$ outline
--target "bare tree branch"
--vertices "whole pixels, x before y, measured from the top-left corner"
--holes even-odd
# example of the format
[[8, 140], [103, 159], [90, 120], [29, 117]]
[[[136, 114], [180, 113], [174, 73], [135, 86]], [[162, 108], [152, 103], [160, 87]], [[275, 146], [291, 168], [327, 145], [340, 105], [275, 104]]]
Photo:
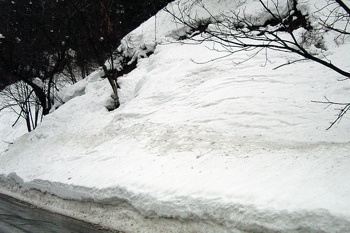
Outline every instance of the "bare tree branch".
[[[298, 62], [308, 60], [314, 61], [336, 72], [344, 77], [344, 79], [350, 79], [350, 72], [334, 63], [326, 57], [322, 43], [323, 36], [327, 31], [331, 30], [337, 33], [344, 38], [344, 36], [350, 35], [348, 28], [350, 24], [350, 9], [342, 0], [329, 0], [325, 6], [317, 11], [322, 15], [324, 11], [328, 11], [328, 15], [323, 15], [324, 17], [319, 22], [320, 27], [312, 26], [307, 17], [297, 8], [298, 0], [286, 1], [287, 10], [281, 10], [280, 5], [280, 0], [270, 0], [266, 1], [260, 0], [259, 1], [263, 9], [269, 17], [266, 21], [262, 22], [247, 15], [244, 10], [232, 11], [230, 15], [226, 14], [215, 16], [205, 7], [203, 3], [199, 4], [209, 15], [206, 19], [197, 18], [191, 15], [190, 11], [182, 10], [178, 3], [176, 8], [166, 8], [165, 11], [172, 15], [175, 21], [184, 26], [189, 33], [181, 38], [188, 39], [197, 43], [202, 43], [205, 41], [210, 41], [220, 46], [220, 49], [212, 49], [221, 52], [227, 52], [227, 54], [211, 60], [203, 62], [195, 62], [201, 64], [217, 60], [239, 52], [246, 51], [252, 52], [248, 58], [236, 64], [239, 64], [247, 61], [258, 54], [263, 50], [274, 50], [289, 53], [298, 54], [301, 58], [287, 62], [274, 68], [275, 69]], [[346, 103], [344, 107], [339, 110], [338, 116], [331, 126], [340, 121], [349, 108], [349, 104]], [[319, 49], [317, 54], [310, 50], [311, 45]], [[340, 104], [327, 101], [328, 104]], [[296, 31], [298, 29], [302, 29], [302, 33], [300, 37], [300, 30]], [[268, 60], [267, 55], [265, 55], [266, 63]]]
[[332, 122], [331, 122], [329, 127], [326, 129], [328, 130], [334, 126], [335, 124], [340, 122], [345, 114], [347, 113], [350, 108], [350, 103], [343, 103], [335, 102], [328, 100], [325, 96], [326, 101], [311, 101], [315, 103], [327, 104], [326, 108], [333, 105], [342, 106], [341, 108], [337, 109], [339, 111], [337, 115], [336, 114], [336, 119]]

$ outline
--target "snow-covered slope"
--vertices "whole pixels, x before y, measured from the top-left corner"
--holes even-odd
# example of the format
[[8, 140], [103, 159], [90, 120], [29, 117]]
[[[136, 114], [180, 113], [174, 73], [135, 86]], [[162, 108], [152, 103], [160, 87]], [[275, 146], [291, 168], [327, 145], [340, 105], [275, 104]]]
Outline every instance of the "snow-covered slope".
[[[245, 52], [204, 64], [197, 64], [221, 56], [209, 49], [211, 42], [194, 45], [183, 43], [168, 43], [177, 35], [187, 30], [174, 22], [165, 12], [160, 12], [156, 18], [152, 18], [126, 37], [124, 45], [128, 44], [129, 51], [142, 53], [144, 46], [156, 49], [149, 58], [140, 59], [135, 70], [119, 79], [121, 107], [111, 112], [105, 108], [112, 102], [112, 92], [107, 80], [100, 79], [101, 71], [97, 71], [63, 93], [69, 101], [45, 118], [42, 124], [34, 131], [21, 137], [8, 151], [0, 155], [1, 192], [15, 196], [52, 210], [128, 232], [280, 232], [350, 232], [350, 126], [348, 117], [328, 131], [326, 129], [336, 113], [332, 107], [325, 109], [323, 105], [311, 102], [315, 100], [323, 100], [324, 96], [340, 102], [349, 102], [348, 91], [350, 86], [348, 81], [338, 81], [339, 75], [329, 69], [310, 61], [290, 65], [273, 70], [277, 66], [298, 57], [294, 55], [269, 51], [268, 56], [270, 62], [266, 63], [266, 54], [262, 53], [238, 66], [234, 63], [248, 58]], [[256, 7], [256, 1], [244, 1], [245, 5], [231, 1], [208, 1], [206, 7], [218, 11], [242, 7], [253, 12], [261, 12]], [[328, 57], [348, 70], [349, 44], [335, 46], [329, 42]]]

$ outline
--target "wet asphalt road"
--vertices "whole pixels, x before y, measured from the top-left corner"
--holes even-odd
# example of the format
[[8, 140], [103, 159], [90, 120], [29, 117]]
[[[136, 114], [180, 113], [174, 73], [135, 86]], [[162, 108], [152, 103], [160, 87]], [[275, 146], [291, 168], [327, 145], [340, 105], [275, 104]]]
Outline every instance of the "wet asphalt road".
[[29, 204], [0, 194], [0, 233], [70, 233], [98, 233], [117, 232], [115, 231], [111, 231], [105, 230], [100, 227], [77, 220], [36, 208]]

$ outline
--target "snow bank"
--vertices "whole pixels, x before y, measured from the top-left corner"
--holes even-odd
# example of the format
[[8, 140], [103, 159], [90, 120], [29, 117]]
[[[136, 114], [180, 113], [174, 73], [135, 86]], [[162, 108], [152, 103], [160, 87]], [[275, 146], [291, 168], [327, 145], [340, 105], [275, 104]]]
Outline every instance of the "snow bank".
[[[195, 45], [183, 43], [165, 43], [180, 28], [161, 26], [173, 22], [161, 11], [156, 18], [152, 18], [129, 35], [129, 40], [134, 42], [134, 52], [146, 45], [153, 43], [152, 22], [157, 22], [157, 39], [165, 38], [154, 46], [154, 55], [138, 61], [137, 68], [129, 74], [119, 78], [121, 107], [113, 111], [106, 110], [113, 94], [107, 80], [100, 79], [101, 74], [97, 72], [85, 80], [66, 90], [67, 102], [45, 118], [44, 122], [32, 133], [23, 135], [8, 151], [0, 155], [0, 191], [49, 209], [127, 232], [272, 232], [350, 232], [350, 156], [350, 129], [348, 116], [330, 130], [325, 130], [334, 119], [334, 109], [310, 102], [328, 97], [335, 101], [348, 102], [349, 81], [338, 81], [339, 76], [330, 70], [311, 61], [285, 66], [276, 70], [272, 68], [298, 57], [294, 55], [269, 51], [268, 56], [270, 62], [266, 63], [264, 52], [238, 66], [234, 63], [246, 59], [247, 53], [241, 53], [209, 63], [197, 64], [221, 56], [209, 49], [210, 43]], [[348, 43], [338, 47], [332, 45], [327, 53], [330, 59], [343, 67], [348, 67]], [[210, 6], [226, 8], [231, 1], [216, 2]], [[240, 7], [251, 8], [257, 1], [250, 1]]]
[[12, 128], [12, 126], [15, 122], [18, 116], [12, 110], [8, 109], [3, 109], [5, 110], [0, 111], [0, 133], [1, 137], [0, 146], [0, 157], [4, 153], [13, 145], [17, 138], [18, 138], [27, 132], [27, 129], [25, 125], [21, 120], [15, 125]]

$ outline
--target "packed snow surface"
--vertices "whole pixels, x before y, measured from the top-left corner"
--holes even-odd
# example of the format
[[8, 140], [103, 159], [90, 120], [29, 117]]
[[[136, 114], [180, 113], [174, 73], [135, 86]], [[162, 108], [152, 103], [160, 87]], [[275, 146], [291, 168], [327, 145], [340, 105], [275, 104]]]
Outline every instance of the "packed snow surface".
[[[127, 36], [121, 49], [127, 53], [126, 44], [138, 57], [146, 47], [154, 49], [154, 54], [147, 58], [139, 59], [137, 68], [130, 73], [119, 78], [121, 107], [109, 112], [106, 107], [113, 102], [111, 88], [98, 69], [87, 78], [60, 92], [66, 103], [47, 116], [36, 130], [19, 137], [24, 131], [24, 127], [8, 128], [16, 117], [1, 111], [0, 120], [1, 144], [0, 167], [1, 192], [31, 201], [46, 208], [128, 232], [239, 232], [243, 231], [264, 232], [350, 232], [350, 125], [348, 116], [329, 130], [325, 130], [335, 118], [335, 107], [312, 102], [321, 101], [326, 97], [336, 102], [349, 102], [349, 80], [341, 81], [340, 75], [312, 61], [300, 62], [274, 69], [279, 65], [300, 58], [296, 55], [272, 51], [263, 51], [253, 58], [242, 63], [250, 55], [246, 52], [216, 60], [221, 54], [210, 49], [213, 43], [191, 44], [190, 40], [176, 42], [176, 36], [186, 32], [186, 28], [174, 22], [170, 15], [162, 11]], [[244, 8], [250, 14], [263, 14], [256, 1], [208, 1], [204, 1], [207, 8], [218, 14], [228, 9]], [[338, 45], [332, 40], [327, 40], [327, 58], [349, 71], [349, 44]], [[304, 11], [311, 11], [322, 1], [310, 1], [299, 6]]]

